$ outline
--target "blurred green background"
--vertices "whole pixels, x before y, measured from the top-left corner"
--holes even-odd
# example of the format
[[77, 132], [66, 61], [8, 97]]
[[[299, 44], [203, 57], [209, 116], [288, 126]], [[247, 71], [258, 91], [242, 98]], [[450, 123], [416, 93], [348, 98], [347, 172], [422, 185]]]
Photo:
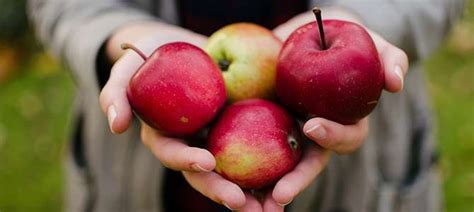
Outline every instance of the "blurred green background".
[[[71, 77], [43, 51], [37, 42], [35, 42], [24, 13], [25, 0], [3, 0], [0, 10], [0, 211], [58, 211], [62, 209], [63, 171], [62, 165], [67, 146], [71, 110], [75, 91]], [[438, 131], [437, 135], [439, 149], [441, 153], [441, 166], [444, 182], [445, 203], [448, 211], [474, 211], [474, 0], [468, 0], [466, 4], [464, 17], [453, 29], [449, 37], [440, 49], [426, 61], [425, 65], [434, 107], [438, 119], [437, 123]]]

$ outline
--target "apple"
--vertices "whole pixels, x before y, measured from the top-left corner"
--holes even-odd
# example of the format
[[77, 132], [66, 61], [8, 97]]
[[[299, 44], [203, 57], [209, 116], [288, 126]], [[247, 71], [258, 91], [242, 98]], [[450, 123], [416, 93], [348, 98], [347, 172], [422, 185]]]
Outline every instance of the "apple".
[[311, 22], [296, 29], [285, 42], [280, 53], [277, 67], [276, 86], [277, 95], [282, 104], [286, 106], [304, 118], [321, 117], [345, 124], [352, 124], [366, 116], [375, 108], [384, 86], [384, 72], [374, 43], [367, 31], [362, 27], [354, 23], [340, 20], [329, 20], [321, 21], [320, 9], [313, 10], [318, 18], [319, 23]]
[[218, 119], [214, 127], [212, 128], [208, 137], [208, 149], [214, 156], [216, 160], [216, 166], [215, 171], [225, 178], [235, 183], [245, 189], [259, 189], [273, 184], [285, 174], [293, 169], [300, 159], [301, 153], [301, 137], [297, 123], [283, 108], [271, 102], [260, 99], [249, 99], [232, 104], [225, 109]]
[[227, 95], [229, 102], [233, 102], [251, 98], [265, 98], [270, 99], [275, 97], [274, 91], [275, 87], [276, 64], [278, 56], [282, 43], [271, 31], [261, 26], [249, 23], [236, 23], [227, 26], [217, 31], [210, 36], [205, 50], [211, 57], [219, 67], [222, 72], [225, 82]]
[[218, 68], [207, 54], [202, 50], [194, 45], [182, 42], [174, 42], [163, 45], [154, 51], [151, 56], [147, 58], [143, 53], [130, 44], [126, 44], [122, 46], [125, 49], [131, 49], [141, 56], [145, 61], [131, 79], [127, 90], [127, 94], [130, 104], [137, 115], [149, 125], [161, 131], [165, 134], [171, 136], [186, 136], [191, 135], [197, 132], [210, 122], [226, 101], [225, 86], [223, 78]]

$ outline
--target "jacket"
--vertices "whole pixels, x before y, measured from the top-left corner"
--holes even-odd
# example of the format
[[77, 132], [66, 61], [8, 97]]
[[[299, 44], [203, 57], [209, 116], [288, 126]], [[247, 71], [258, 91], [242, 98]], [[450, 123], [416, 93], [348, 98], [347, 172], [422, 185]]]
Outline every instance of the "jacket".
[[[404, 91], [395, 95], [384, 92], [375, 111], [370, 116], [369, 135], [362, 147], [352, 154], [343, 156], [333, 154], [325, 171], [288, 207], [292, 211], [442, 211], [442, 202], [439, 177], [436, 168], [436, 154], [433, 137], [434, 127], [420, 61], [436, 49], [454, 20], [462, 11], [462, 0], [382, 0], [378, 1], [362, 0], [312, 0], [308, 8], [314, 5], [338, 5], [354, 11], [361, 17], [367, 27], [379, 33], [389, 41], [407, 52], [412, 63], [406, 78]], [[109, 130], [106, 119], [98, 104], [100, 88], [97, 77], [97, 56], [103, 44], [114, 31], [123, 26], [145, 20], [155, 20], [178, 24], [176, 2], [172, 0], [108, 0], [104, 1], [82, 0], [30, 0], [28, 4], [29, 15], [42, 42], [71, 72], [79, 90], [75, 118], [75, 133], [65, 165], [67, 180], [65, 206], [66, 211], [162, 211], [162, 183], [163, 167], [160, 163], [139, 140], [139, 125], [136, 121], [127, 132], [121, 135], [113, 135]]]

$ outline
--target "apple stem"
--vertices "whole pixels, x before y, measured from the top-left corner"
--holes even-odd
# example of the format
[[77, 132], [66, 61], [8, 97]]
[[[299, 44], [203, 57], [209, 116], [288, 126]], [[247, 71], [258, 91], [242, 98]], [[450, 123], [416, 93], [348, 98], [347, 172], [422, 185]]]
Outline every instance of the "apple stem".
[[140, 50], [133, 45], [129, 43], [123, 43], [122, 45], [121, 43], [121, 48], [124, 50], [130, 49], [137, 53], [145, 62], [148, 59], [146, 55]]
[[325, 39], [325, 35], [323, 26], [321, 13], [321, 9], [317, 7], [314, 7], [312, 10], [316, 18], [319, 30], [319, 32], [321, 40], [321, 44], [322, 50], [326, 50], [327, 48], [326, 42]]
[[219, 60], [218, 64], [220, 69], [223, 71], [227, 71], [230, 65], [230, 61], [229, 61], [225, 59], [221, 60]]

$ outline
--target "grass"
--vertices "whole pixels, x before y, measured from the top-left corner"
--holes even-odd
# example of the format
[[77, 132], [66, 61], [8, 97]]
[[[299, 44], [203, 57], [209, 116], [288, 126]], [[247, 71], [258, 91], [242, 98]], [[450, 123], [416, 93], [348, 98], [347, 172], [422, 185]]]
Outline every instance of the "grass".
[[441, 154], [441, 168], [444, 180], [444, 188], [446, 201], [449, 211], [470, 211], [474, 210], [474, 108], [474, 60], [467, 60], [467, 58], [474, 58], [474, 52], [469, 53], [467, 57], [463, 58], [448, 50], [444, 50], [432, 58], [427, 65], [427, 72], [429, 79], [429, 87], [432, 94], [435, 107], [435, 111], [438, 119], [437, 124], [438, 131], [437, 132], [438, 144]]
[[[0, 86], [0, 211], [59, 211], [62, 207], [63, 175], [62, 160], [66, 151], [74, 89], [72, 81], [68, 74], [40, 53], [36, 58], [22, 68], [12, 80]], [[439, 149], [441, 153], [441, 169], [444, 180], [443, 185], [447, 211], [474, 211], [474, 22], [472, 0], [467, 3], [465, 19], [454, 30], [447, 42], [427, 61], [425, 66], [437, 121], [438, 132], [437, 136]]]
[[0, 87], [0, 211], [60, 211], [62, 207], [63, 176], [62, 161], [65, 150], [70, 113], [73, 97], [73, 85], [68, 75], [57, 66], [33, 63], [28, 65], [12, 80]]
[[438, 131], [437, 135], [439, 148], [441, 153], [441, 169], [444, 181], [443, 185], [446, 204], [448, 211], [474, 211], [474, 1], [468, 1], [465, 8], [466, 12], [464, 18], [453, 30], [448, 40], [443, 47], [427, 61], [425, 65], [429, 83], [428, 85], [432, 96], [435, 112], [438, 119], [437, 123]]

